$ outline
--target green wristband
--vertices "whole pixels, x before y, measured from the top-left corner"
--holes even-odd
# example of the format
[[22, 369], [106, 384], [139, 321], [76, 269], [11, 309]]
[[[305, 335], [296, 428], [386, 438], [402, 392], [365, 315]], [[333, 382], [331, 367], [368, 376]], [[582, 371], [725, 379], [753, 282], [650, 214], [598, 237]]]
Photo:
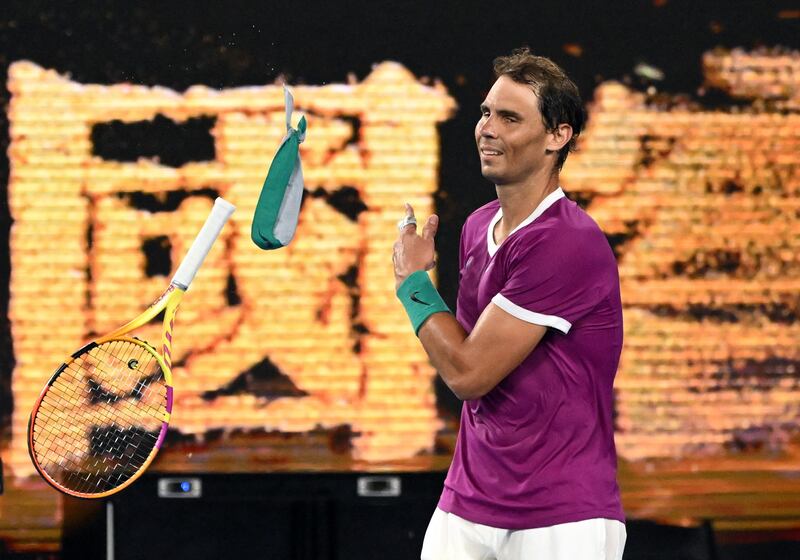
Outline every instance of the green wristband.
[[451, 312], [436, 289], [425, 271], [417, 271], [408, 276], [402, 283], [397, 291], [397, 295], [404, 307], [411, 321], [414, 331], [417, 335], [422, 326], [431, 315], [441, 312]]

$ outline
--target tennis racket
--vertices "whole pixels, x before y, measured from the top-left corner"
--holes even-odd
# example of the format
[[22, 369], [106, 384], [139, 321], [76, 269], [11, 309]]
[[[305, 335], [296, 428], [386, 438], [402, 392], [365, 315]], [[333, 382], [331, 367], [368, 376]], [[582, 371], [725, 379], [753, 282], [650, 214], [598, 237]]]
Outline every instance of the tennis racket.
[[[35, 468], [48, 483], [61, 492], [81, 498], [101, 498], [122, 490], [136, 480], [152, 462], [165, 439], [173, 403], [171, 364], [173, 324], [178, 305], [235, 206], [218, 197], [210, 214], [166, 290], [147, 310], [126, 324], [77, 350], [56, 370], [36, 401], [29, 420], [28, 447]], [[161, 353], [146, 342], [127, 335], [150, 321], [164, 311]]]

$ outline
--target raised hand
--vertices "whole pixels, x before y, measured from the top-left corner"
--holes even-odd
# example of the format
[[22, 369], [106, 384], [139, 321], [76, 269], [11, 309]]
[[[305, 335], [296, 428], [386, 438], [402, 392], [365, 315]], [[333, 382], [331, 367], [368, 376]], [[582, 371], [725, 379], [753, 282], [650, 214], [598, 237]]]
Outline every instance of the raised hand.
[[411, 204], [406, 203], [405, 207], [406, 213], [404, 217], [398, 224], [399, 236], [393, 247], [393, 260], [396, 283], [396, 288], [411, 274], [420, 270], [431, 270], [435, 265], [435, 251], [434, 240], [438, 227], [439, 219], [435, 214], [430, 216], [426, 221], [423, 227], [421, 236], [417, 234], [417, 224]]

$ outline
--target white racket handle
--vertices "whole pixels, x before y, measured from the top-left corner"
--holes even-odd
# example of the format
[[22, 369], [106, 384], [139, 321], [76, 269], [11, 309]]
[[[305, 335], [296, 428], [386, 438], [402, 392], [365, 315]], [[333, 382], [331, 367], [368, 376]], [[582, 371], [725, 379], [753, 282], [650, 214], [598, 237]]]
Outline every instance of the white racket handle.
[[195, 239], [172, 279], [171, 283], [184, 290], [188, 288], [228, 219], [235, 210], [235, 206], [219, 196], [215, 201], [211, 212], [199, 233]]

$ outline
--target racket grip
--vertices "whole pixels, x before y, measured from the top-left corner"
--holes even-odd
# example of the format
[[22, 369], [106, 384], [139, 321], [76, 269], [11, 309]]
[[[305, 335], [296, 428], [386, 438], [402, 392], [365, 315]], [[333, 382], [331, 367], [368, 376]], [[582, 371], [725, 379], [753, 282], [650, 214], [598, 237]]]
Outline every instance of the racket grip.
[[188, 288], [227, 220], [235, 210], [235, 206], [219, 196], [215, 201], [211, 212], [172, 279], [171, 283], [184, 290]]

